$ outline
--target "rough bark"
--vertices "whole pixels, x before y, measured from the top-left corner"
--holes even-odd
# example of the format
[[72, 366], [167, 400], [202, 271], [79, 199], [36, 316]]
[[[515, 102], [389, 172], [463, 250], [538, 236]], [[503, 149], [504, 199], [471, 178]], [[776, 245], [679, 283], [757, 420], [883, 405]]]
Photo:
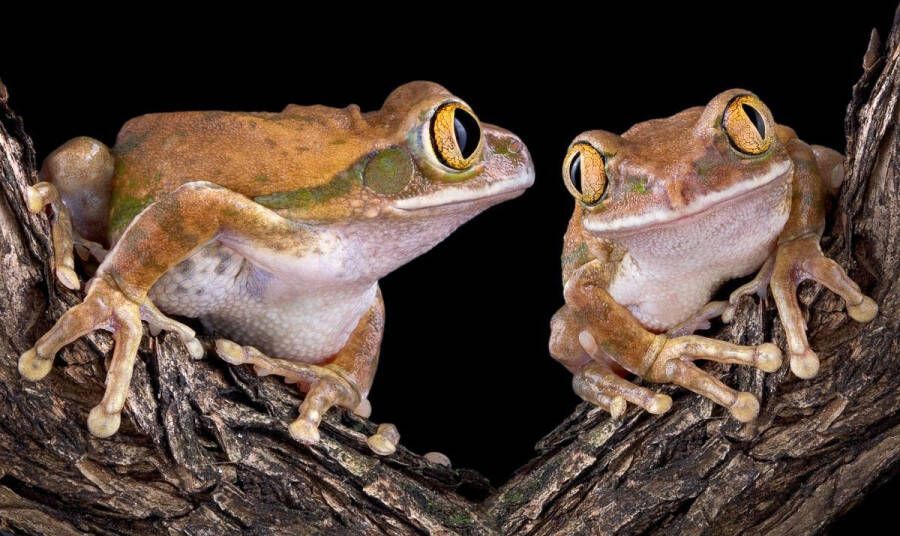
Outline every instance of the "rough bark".
[[[296, 444], [284, 430], [300, 399], [294, 390], [273, 378], [258, 378], [244, 367], [230, 367], [211, 355], [194, 362], [173, 336], [144, 338], [121, 431], [105, 441], [90, 437], [84, 425], [88, 411], [100, 397], [111, 340], [105, 333], [95, 333], [61, 351], [51, 376], [37, 384], [22, 382], [15, 367], [18, 356], [81, 296], [55, 284], [49, 270], [50, 244], [47, 218], [28, 214], [23, 203], [24, 188], [36, 179], [33, 148], [0, 83], [0, 355], [0, 530], [18, 534], [404, 534], [421, 532], [475, 534], [665, 533], [690, 534], [815, 534], [859, 502], [871, 488], [900, 471], [900, 282], [900, 197], [897, 119], [900, 109], [900, 28], [896, 21], [884, 52], [874, 36], [848, 110], [848, 175], [825, 243], [829, 255], [839, 260], [882, 308], [878, 317], [866, 326], [850, 322], [837, 298], [812, 283], [801, 288], [802, 301], [808, 306], [811, 341], [824, 361], [820, 374], [814, 380], [799, 381], [785, 370], [768, 376], [743, 368], [709, 366], [729, 382], [762, 397], [763, 409], [758, 422], [740, 426], [707, 400], [671, 389], [678, 402], [667, 415], [655, 417], [633, 410], [617, 421], [584, 404], [538, 445], [538, 456], [496, 492], [478, 474], [435, 466], [401, 447], [395, 456], [380, 458], [369, 455], [364, 434], [373, 432], [373, 424], [334, 410], [324, 419], [322, 444], [311, 448]], [[716, 335], [746, 345], [774, 339], [783, 346], [783, 335], [773, 308], [746, 298], [732, 323]]]

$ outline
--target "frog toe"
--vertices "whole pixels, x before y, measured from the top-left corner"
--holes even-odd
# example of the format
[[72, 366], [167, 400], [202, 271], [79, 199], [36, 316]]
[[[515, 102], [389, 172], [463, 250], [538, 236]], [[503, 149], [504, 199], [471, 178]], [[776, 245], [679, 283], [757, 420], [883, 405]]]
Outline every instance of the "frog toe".
[[90, 433], [94, 436], [100, 438], [106, 438], [111, 436], [117, 432], [120, 426], [121, 420], [121, 416], [120, 412], [108, 412], [102, 403], [94, 407], [90, 412], [87, 421], [87, 426]]
[[21, 376], [30, 381], [36, 382], [42, 380], [52, 370], [53, 362], [53, 358], [46, 358], [38, 356], [35, 348], [31, 348], [20, 356], [18, 363], [18, 370]]
[[380, 456], [387, 456], [393, 454], [396, 450], [400, 437], [399, 432], [395, 425], [388, 423], [383, 423], [378, 426], [376, 433], [367, 439], [367, 444], [374, 453]]
[[738, 392], [732, 405], [730, 406], [729, 411], [734, 418], [740, 422], [750, 422], [756, 419], [760, 410], [760, 404], [756, 397], [749, 393], [745, 392]]
[[78, 290], [80, 287], [80, 280], [74, 269], [67, 266], [61, 265], [56, 267], [56, 274], [59, 281], [67, 288], [74, 290]]
[[816, 353], [808, 348], [804, 351], [791, 354], [790, 365], [791, 371], [798, 377], [802, 379], [809, 379], [815, 377], [818, 373], [820, 366], [820, 361]]
[[148, 299], [140, 308], [141, 319], [147, 322], [150, 333], [155, 336], [162, 331], [168, 331], [176, 333], [186, 348], [190, 356], [195, 360], [200, 359], [205, 355], [205, 351], [200, 341], [196, 338], [194, 330], [187, 326], [166, 316]]
[[354, 414], [362, 418], [367, 419], [371, 416], [372, 411], [372, 407], [370, 402], [367, 398], [363, 398], [353, 411]]
[[296, 420], [289, 425], [288, 429], [291, 436], [298, 442], [306, 444], [315, 444], [319, 442], [320, 438], [320, 434], [317, 424], [301, 418]]
[[861, 323], [866, 323], [872, 320], [877, 314], [879, 309], [877, 303], [871, 298], [867, 296], [863, 296], [863, 298], [858, 304], [852, 305], [847, 304], [847, 314], [854, 320]]

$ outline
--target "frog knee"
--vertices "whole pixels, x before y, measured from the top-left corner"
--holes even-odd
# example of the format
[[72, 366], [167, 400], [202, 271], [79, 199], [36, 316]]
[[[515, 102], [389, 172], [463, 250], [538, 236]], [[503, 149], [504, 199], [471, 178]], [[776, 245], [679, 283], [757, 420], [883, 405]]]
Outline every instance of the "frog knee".
[[820, 174], [824, 180], [829, 186], [833, 192], [839, 188], [844, 178], [844, 163], [845, 159], [843, 155], [837, 151], [827, 147], [818, 145], [812, 145], [811, 147], [816, 159]]
[[549, 343], [549, 350], [551, 355], [556, 359], [564, 363], [580, 358], [585, 354], [578, 344], [578, 332], [580, 329], [570, 309], [564, 306], [551, 318], [551, 333]]
[[80, 236], [98, 242], [105, 238], [112, 178], [114, 174], [114, 157], [106, 145], [93, 138], [83, 136], [71, 139], [52, 152], [45, 158], [40, 173], [40, 179], [53, 183], [71, 214], [73, 226]]

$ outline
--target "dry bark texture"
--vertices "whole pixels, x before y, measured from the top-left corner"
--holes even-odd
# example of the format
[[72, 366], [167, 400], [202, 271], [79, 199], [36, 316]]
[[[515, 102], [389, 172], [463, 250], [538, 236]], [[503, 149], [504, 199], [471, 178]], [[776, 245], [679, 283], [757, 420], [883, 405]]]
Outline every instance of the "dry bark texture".
[[[24, 188], [35, 181], [35, 152], [0, 83], [0, 413], [0, 531], [16, 534], [407, 534], [411, 533], [512, 534], [809, 534], [819, 532], [862, 499], [865, 493], [900, 469], [900, 197], [897, 118], [900, 113], [900, 29], [897, 19], [885, 49], [874, 36], [847, 113], [848, 174], [825, 247], [881, 306], [879, 317], [865, 326], [849, 321], [838, 298], [812, 284], [802, 287], [801, 300], [808, 306], [811, 341], [824, 361], [819, 376], [809, 382], [796, 379], [785, 370], [768, 376], [750, 369], [711, 365], [726, 381], [763, 398], [763, 409], [758, 422], [743, 427], [705, 399], [676, 390], [677, 403], [668, 414], [655, 418], [633, 409], [617, 422], [584, 404], [538, 446], [539, 455], [497, 491], [476, 473], [439, 467], [402, 448], [389, 458], [373, 457], [364, 442], [373, 424], [334, 410], [324, 419], [322, 444], [309, 449], [294, 442], [284, 430], [300, 400], [294, 389], [273, 378], [258, 378], [246, 368], [228, 366], [212, 355], [193, 362], [174, 336], [144, 338], [121, 431], [105, 441], [90, 437], [84, 425], [88, 411], [100, 399], [111, 340], [105, 333], [95, 333], [61, 351], [51, 376], [37, 384], [22, 382], [16, 369], [17, 357], [81, 296], [54, 283], [47, 262], [51, 253], [47, 217], [28, 214], [23, 203]], [[746, 298], [731, 325], [717, 336], [748, 345], [773, 339], [783, 347], [783, 335], [773, 308]]]

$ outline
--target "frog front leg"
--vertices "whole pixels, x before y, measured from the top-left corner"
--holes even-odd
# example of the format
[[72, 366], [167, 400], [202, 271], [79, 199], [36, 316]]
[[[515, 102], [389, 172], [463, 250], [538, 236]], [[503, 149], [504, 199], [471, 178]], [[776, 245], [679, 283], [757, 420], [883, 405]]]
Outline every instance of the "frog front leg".
[[142, 332], [141, 322], [142, 316], [156, 328], [176, 330], [194, 354], [198, 346], [191, 343], [193, 332], [162, 316], [146, 295], [159, 277], [207, 243], [220, 236], [242, 237], [252, 241], [256, 250], [266, 244], [273, 260], [300, 247], [318, 247], [316, 235], [304, 225], [289, 220], [237, 193], [208, 182], [193, 182], [185, 184], [151, 204], [133, 221], [100, 266], [90, 284], [83, 302], [64, 313], [51, 329], [19, 358], [19, 371], [27, 380], [41, 380], [51, 369], [54, 356], [59, 349], [93, 330], [102, 329], [112, 332], [115, 345], [106, 380], [106, 390], [102, 401], [89, 413], [88, 428], [97, 437], [108, 437], [118, 429]]
[[[316, 444], [321, 437], [318, 428], [324, 414], [333, 406], [344, 407], [365, 418], [369, 417], [371, 409], [367, 396], [373, 382], [377, 366], [384, 323], [384, 307], [380, 289], [374, 304], [360, 320], [344, 347], [325, 364], [311, 364], [293, 360], [267, 356], [255, 348], [220, 339], [216, 341], [217, 353], [227, 362], [236, 365], [251, 364], [259, 375], [280, 375], [289, 383], [295, 383], [307, 394], [299, 408], [299, 415], [288, 427], [290, 434], [298, 441], [308, 444]], [[368, 439], [369, 447], [379, 455], [389, 455], [395, 451], [398, 436], [383, 431], [391, 429], [393, 425], [382, 425], [377, 433]]]
[[792, 139], [786, 144], [794, 165], [790, 216], [778, 240], [769, 284], [786, 336], [790, 357], [791, 369], [799, 378], [812, 378], [819, 371], [819, 358], [810, 347], [806, 334], [806, 324], [797, 297], [797, 288], [801, 282], [811, 278], [843, 298], [849, 316], [859, 322], [868, 322], [877, 314], [878, 308], [874, 301], [862, 293], [859, 287], [834, 260], [825, 257], [820, 247], [820, 240], [824, 227], [826, 198], [838, 182], [835, 178], [839, 169], [831, 169], [843, 164], [834, 151], [810, 147], [798, 139]]
[[733, 390], [711, 375], [698, 368], [693, 362], [698, 359], [753, 366], [767, 372], [773, 372], [781, 366], [781, 353], [775, 345], [768, 343], [753, 347], [743, 346], [697, 336], [669, 337], [652, 333], [642, 327], [626, 308], [616, 302], [603, 287], [598, 263], [594, 261], [579, 268], [566, 284], [564, 293], [566, 304], [552, 320], [551, 353], [574, 373], [573, 387], [582, 398], [608, 410], [615, 416], [623, 414], [627, 402], [633, 403], [652, 413], [664, 413], [671, 405], [671, 399], [628, 381], [618, 375], [611, 364], [615, 364], [648, 381], [656, 383], [673, 383], [687, 388], [727, 408], [735, 418], [743, 422], [753, 420], [758, 414], [760, 404], [752, 394]]

